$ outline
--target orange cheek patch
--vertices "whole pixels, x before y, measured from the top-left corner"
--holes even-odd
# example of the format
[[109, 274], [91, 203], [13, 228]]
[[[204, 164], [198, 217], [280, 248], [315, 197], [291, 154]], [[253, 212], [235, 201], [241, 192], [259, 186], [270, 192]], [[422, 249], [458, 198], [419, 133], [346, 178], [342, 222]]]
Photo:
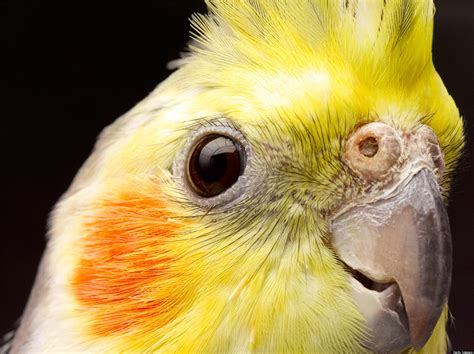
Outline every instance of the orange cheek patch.
[[165, 204], [156, 191], [138, 192], [132, 191], [122, 192], [113, 198], [100, 201], [96, 206], [96, 211], [85, 223], [85, 235], [78, 249], [80, 259], [71, 282], [73, 293], [88, 320], [88, 327], [94, 335], [103, 336], [127, 333], [138, 331], [144, 334], [147, 330], [152, 331], [165, 325], [174, 319], [182, 306], [184, 291], [179, 290], [179, 284], [183, 283], [183, 273], [177, 270], [175, 257], [170, 254], [169, 243], [183, 225], [176, 222], [173, 214], [167, 211]]

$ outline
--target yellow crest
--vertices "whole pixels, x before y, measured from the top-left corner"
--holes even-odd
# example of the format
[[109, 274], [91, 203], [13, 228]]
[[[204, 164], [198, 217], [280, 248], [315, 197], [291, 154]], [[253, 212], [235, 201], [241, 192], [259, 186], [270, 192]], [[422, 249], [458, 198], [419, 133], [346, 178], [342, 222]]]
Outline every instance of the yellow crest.
[[195, 45], [191, 46], [193, 54], [215, 68], [205, 73], [218, 82], [223, 79], [222, 70], [282, 70], [286, 72], [307, 67], [333, 69], [352, 69], [364, 82], [372, 84], [396, 83], [409, 86], [431, 62], [431, 54], [434, 8], [432, 0], [372, 0], [368, 1], [346, 0], [239, 0], [235, 1], [221, 0], [207, 0], [210, 12], [208, 16], [196, 15], [193, 19]]

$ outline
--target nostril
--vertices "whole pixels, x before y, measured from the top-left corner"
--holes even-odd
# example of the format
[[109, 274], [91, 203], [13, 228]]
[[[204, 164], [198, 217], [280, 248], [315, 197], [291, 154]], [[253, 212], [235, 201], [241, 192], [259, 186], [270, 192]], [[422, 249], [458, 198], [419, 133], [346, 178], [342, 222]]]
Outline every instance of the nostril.
[[377, 153], [379, 149], [378, 140], [374, 137], [368, 137], [359, 142], [358, 146], [359, 152], [363, 155], [368, 158], [370, 158], [374, 157]]
[[380, 181], [387, 176], [400, 159], [403, 147], [403, 143], [400, 133], [394, 128], [384, 123], [378, 122], [372, 122], [360, 127], [348, 138], [342, 158], [345, 164], [349, 166], [356, 174], [371, 183], [375, 181]]

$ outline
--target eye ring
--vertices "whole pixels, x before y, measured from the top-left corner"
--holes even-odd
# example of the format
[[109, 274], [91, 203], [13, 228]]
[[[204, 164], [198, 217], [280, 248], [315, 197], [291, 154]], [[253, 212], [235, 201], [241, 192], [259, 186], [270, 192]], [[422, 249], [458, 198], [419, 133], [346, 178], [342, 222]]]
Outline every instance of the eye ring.
[[177, 183], [184, 191], [189, 200], [200, 207], [207, 208], [222, 206], [231, 202], [243, 195], [247, 188], [248, 172], [251, 159], [251, 150], [250, 145], [238, 128], [230, 121], [222, 119], [217, 121], [210, 122], [198, 128], [187, 140], [184, 147], [175, 160], [173, 167], [173, 174], [176, 178]]

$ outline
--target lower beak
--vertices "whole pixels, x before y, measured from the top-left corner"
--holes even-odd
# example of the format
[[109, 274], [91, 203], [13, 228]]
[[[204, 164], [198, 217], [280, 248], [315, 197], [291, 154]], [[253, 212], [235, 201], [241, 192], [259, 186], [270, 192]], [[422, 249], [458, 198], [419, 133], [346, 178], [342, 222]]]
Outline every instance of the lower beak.
[[[398, 285], [408, 320], [409, 334], [408, 342], [417, 350], [421, 349], [429, 338], [447, 302], [451, 283], [452, 255], [451, 237], [448, 217], [436, 178], [430, 171], [423, 169], [413, 176], [395, 196], [351, 209], [335, 219], [332, 224], [332, 243], [341, 260], [348, 266], [374, 281], [384, 283], [394, 282]], [[373, 336], [377, 337], [377, 328], [373, 328]], [[380, 313], [379, 320], [384, 317]], [[390, 316], [385, 320], [390, 322]]]

